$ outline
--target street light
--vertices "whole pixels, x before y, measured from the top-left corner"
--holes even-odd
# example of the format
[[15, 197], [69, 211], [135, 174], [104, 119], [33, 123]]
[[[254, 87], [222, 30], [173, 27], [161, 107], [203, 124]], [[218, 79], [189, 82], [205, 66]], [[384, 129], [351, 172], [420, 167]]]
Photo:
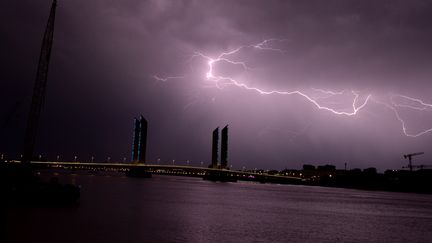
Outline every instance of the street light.
[[107, 159], [108, 164], [109, 163], [111, 159], [112, 158], [108, 156]]
[[74, 162], [77, 162], [77, 156], [75, 154], [74, 158]]
[[91, 163], [93, 163], [95, 158], [93, 157], [95, 156], [91, 156]]
[[60, 155], [57, 155], [56, 157], [56, 161], [59, 162], [60, 158]]

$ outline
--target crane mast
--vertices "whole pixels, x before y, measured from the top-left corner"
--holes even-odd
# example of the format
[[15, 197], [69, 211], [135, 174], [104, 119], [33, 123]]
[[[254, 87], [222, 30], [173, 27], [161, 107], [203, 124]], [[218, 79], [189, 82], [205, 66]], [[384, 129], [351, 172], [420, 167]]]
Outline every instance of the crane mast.
[[32, 100], [29, 113], [25, 134], [24, 145], [23, 158], [22, 160], [24, 163], [29, 162], [32, 158], [35, 145], [38, 125], [41, 112], [44, 102], [45, 98], [49, 64], [50, 59], [53, 40], [54, 27], [55, 13], [57, 2], [57, 0], [53, 0], [49, 17], [45, 31], [42, 43], [37, 72], [33, 90]]

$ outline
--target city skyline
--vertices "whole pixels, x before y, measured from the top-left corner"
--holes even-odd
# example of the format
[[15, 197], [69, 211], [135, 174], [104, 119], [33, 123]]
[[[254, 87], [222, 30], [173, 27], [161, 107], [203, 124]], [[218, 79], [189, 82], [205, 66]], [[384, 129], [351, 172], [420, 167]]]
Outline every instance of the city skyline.
[[[230, 164], [237, 168], [241, 167], [270, 169], [299, 168], [304, 164], [333, 164], [342, 169], [347, 162], [349, 168], [377, 167], [381, 171], [388, 168], [398, 169], [406, 165], [404, 154], [426, 151], [425, 155], [415, 159], [414, 164], [431, 164], [432, 154], [427, 153], [432, 136], [428, 131], [432, 126], [430, 71], [430, 42], [432, 32], [428, 26], [432, 20], [427, 14], [432, 5], [421, 1], [387, 4], [383, 1], [351, 4], [339, 1], [306, 5], [271, 1], [266, 3], [251, 1], [244, 7], [240, 2], [222, 3], [208, 1], [177, 3], [166, 1], [137, 2], [133, 0], [119, 3], [107, 2], [89, 3], [84, 1], [60, 2], [58, 7], [45, 107], [42, 112], [35, 153], [54, 158], [58, 154], [71, 158], [78, 153], [79, 158], [130, 157], [130, 120], [137, 114], [143, 114], [152, 125], [149, 133], [147, 160], [210, 162], [211, 146], [210, 131], [220, 124], [230, 124]], [[2, 25], [8, 34], [1, 42], [5, 55], [1, 58], [5, 69], [1, 88], [2, 130], [1, 152], [17, 157], [20, 153], [42, 35], [51, 1], [2, 2]], [[319, 100], [319, 105], [336, 111], [349, 113], [362, 106], [354, 116], [340, 116], [318, 108], [300, 96], [265, 95], [245, 89], [245, 85], [261, 91], [276, 90], [307, 90], [309, 96]], [[389, 94], [398, 94], [392, 99], [399, 114], [382, 103]], [[229, 77], [243, 85], [234, 85], [229, 79], [221, 80], [217, 77]], [[359, 102], [353, 107], [349, 106], [357, 96]], [[345, 90], [341, 96], [329, 96]], [[255, 12], [261, 18], [251, 19]], [[363, 107], [371, 96], [374, 100]], [[24, 8], [25, 14], [16, 14]], [[222, 56], [236, 50], [240, 52]], [[406, 135], [419, 135], [414, 138]]]

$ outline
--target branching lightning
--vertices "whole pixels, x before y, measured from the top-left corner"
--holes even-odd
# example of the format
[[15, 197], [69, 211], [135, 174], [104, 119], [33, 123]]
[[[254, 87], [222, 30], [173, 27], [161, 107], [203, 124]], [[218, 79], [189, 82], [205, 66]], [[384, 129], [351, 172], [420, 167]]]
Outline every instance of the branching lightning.
[[[428, 110], [432, 110], [432, 104], [428, 104], [419, 99], [414, 98], [403, 95], [396, 95], [392, 94], [390, 97], [391, 102], [393, 106], [398, 107], [400, 107], [412, 109], [422, 111]], [[404, 99], [409, 102], [413, 104], [414, 105], [406, 104], [399, 104], [394, 101], [394, 98], [397, 97]]]
[[158, 81], [162, 81], [165, 82], [172, 79], [182, 79], [185, 77], [183, 76], [175, 76], [169, 77], [171, 76], [165, 77], [164, 78], [157, 76], [159, 75], [154, 75], [151, 77]]
[[[245, 61], [237, 61], [231, 57], [246, 49], [254, 49], [260, 51], [264, 51], [277, 52], [281, 54], [286, 54], [285, 50], [273, 47], [271, 43], [287, 41], [284, 39], [268, 39], [253, 45], [244, 45], [230, 51], [220, 53], [218, 56], [214, 57], [209, 56], [197, 51], [192, 55], [191, 59], [197, 58], [201, 58], [205, 60], [207, 65], [207, 69], [203, 74], [204, 79], [213, 83], [217, 88], [222, 89], [228, 85], [232, 85], [245, 90], [255, 92], [261, 95], [296, 95], [303, 98], [314, 106], [319, 110], [324, 110], [336, 115], [347, 116], [355, 116], [372, 100], [387, 107], [393, 111], [396, 117], [401, 124], [404, 135], [411, 137], [417, 137], [432, 132], [432, 128], [414, 134], [408, 132], [405, 120], [402, 119], [398, 109], [403, 108], [419, 111], [432, 111], [432, 104], [426, 103], [419, 99], [397, 94], [393, 94], [389, 96], [389, 102], [376, 101], [378, 99], [372, 99], [372, 94], [368, 94], [361, 99], [360, 92], [352, 90], [334, 91], [315, 88], [310, 88], [315, 95], [310, 95], [310, 92], [306, 92], [301, 90], [267, 90], [257, 87], [249, 85], [229, 76], [224, 76], [220, 75], [215, 72], [215, 65], [222, 63], [239, 66], [245, 71], [253, 70]], [[336, 109], [323, 104], [320, 100], [348, 94], [352, 97], [349, 104], [350, 111]], [[184, 78], [184, 76], [178, 76], [162, 78], [154, 74], [153, 78], [160, 81], [166, 81], [170, 79], [177, 79]], [[404, 100], [404, 102], [396, 102], [395, 98]], [[320, 96], [316, 95], [319, 92]]]
[[[344, 111], [338, 111], [329, 107], [319, 104], [316, 99], [313, 98], [300, 90], [286, 91], [282, 90], [264, 90], [256, 87], [252, 87], [233, 78], [218, 75], [214, 73], [214, 65], [220, 62], [226, 62], [235, 65], [239, 65], [245, 69], [245, 70], [250, 69], [245, 62], [235, 61], [229, 59], [229, 56], [236, 54], [244, 48], [255, 48], [261, 50], [283, 52], [283, 50], [274, 48], [267, 47], [268, 43], [277, 39], [269, 39], [255, 45], [243, 46], [229, 52], [224, 52], [215, 58], [203, 54], [199, 52], [195, 53], [194, 57], [201, 57], [207, 60], [208, 69], [205, 75], [206, 79], [215, 83], [218, 88], [222, 88], [221, 84], [228, 85], [234, 85], [243, 89], [256, 92], [263, 95], [298, 95], [304, 98], [319, 109], [329, 111], [337, 115], [341, 115], [352, 116], [357, 114], [367, 103], [372, 95], [369, 94], [365, 100], [359, 104], [359, 95], [356, 91], [351, 91], [353, 96], [352, 105], [352, 111], [348, 112]], [[314, 89], [327, 95], [339, 95], [344, 92], [339, 92], [327, 91], [320, 89]]]
[[[267, 39], [255, 45], [253, 45], [254, 48], [262, 50], [274, 51], [282, 53], [286, 53], [286, 51], [285, 50], [269, 47], [269, 43], [274, 42], [281, 42], [288, 41], [285, 39]], [[251, 47], [250, 45], [249, 47]]]
[[[426, 103], [419, 99], [410, 97], [408, 96], [397, 94], [391, 94], [389, 98], [390, 102], [390, 104], [379, 102], [378, 103], [385, 105], [385, 106], [393, 111], [396, 117], [401, 124], [403, 132], [406, 136], [411, 137], [418, 137], [426, 134], [430, 132], [432, 132], [432, 128], [421, 131], [416, 133], [412, 133], [408, 132], [408, 128], [407, 128], [405, 120], [403, 119], [402, 118], [398, 109], [399, 108], [405, 108], [410, 110], [421, 111], [432, 111], [432, 104], [430, 104]], [[395, 101], [395, 97], [399, 97], [398, 98], [409, 102], [409, 104], [403, 103], [398, 103]]]

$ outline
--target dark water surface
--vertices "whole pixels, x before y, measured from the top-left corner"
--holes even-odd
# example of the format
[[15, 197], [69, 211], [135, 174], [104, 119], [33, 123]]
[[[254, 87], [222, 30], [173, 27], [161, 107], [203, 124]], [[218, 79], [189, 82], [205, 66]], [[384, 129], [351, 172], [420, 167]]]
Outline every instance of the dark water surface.
[[155, 176], [150, 179], [141, 179], [113, 176], [68, 175], [62, 178], [62, 182], [72, 182], [82, 186], [81, 193], [80, 208], [61, 209], [49, 208], [13, 209], [8, 212], [8, 223], [7, 228], [10, 242], [432, 242], [432, 195], [366, 191], [332, 188], [250, 183], [216, 183], [196, 178], [165, 176]]

